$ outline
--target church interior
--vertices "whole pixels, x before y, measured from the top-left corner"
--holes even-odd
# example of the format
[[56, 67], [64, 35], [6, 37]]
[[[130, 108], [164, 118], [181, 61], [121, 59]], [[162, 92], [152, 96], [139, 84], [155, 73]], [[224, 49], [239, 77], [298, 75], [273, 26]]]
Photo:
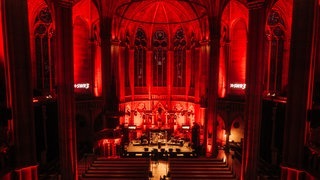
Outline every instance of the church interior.
[[9, 180], [81, 179], [86, 180], [105, 179], [120, 180], [130, 179], [144, 180], [205, 180], [209, 179], [270, 180], [320, 180], [320, 0], [93, 0], [0, 0], [0, 179]]

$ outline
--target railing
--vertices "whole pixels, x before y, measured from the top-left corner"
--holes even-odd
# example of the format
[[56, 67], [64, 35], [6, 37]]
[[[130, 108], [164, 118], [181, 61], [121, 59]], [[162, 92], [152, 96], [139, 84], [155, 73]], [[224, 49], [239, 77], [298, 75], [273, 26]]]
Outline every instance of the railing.
[[78, 174], [80, 178], [87, 170], [88, 170], [90, 166], [96, 158], [96, 155], [95, 154], [87, 153], [86, 153], [80, 161], [79, 159], [78, 166]]
[[217, 100], [217, 109], [220, 111], [237, 112], [242, 112], [243, 114], [244, 110], [244, 99], [238, 99], [234, 100], [230, 99], [222, 98]]

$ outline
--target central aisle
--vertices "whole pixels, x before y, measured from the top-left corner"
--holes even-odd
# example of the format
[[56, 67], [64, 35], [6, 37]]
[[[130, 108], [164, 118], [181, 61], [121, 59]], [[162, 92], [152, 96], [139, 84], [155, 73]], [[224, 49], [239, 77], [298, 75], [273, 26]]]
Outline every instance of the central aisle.
[[168, 169], [168, 161], [160, 160], [158, 162], [152, 161], [150, 161], [150, 168], [152, 172], [153, 177], [149, 179], [152, 180], [158, 180], [165, 175], [167, 175]]

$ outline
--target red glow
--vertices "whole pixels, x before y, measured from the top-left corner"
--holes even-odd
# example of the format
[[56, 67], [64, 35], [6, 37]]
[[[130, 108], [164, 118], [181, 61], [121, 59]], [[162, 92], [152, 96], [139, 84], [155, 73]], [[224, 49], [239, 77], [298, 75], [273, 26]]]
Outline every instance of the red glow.
[[173, 129], [176, 133], [176, 130], [180, 130], [189, 128], [190, 130], [193, 123], [196, 120], [195, 117], [198, 116], [199, 109], [195, 108], [194, 103], [188, 103], [181, 101], [177, 101], [167, 104], [161, 101], [154, 101], [155, 105], [150, 101], [141, 101], [137, 102], [130, 102], [120, 105], [125, 108], [125, 112], [124, 123], [128, 123], [128, 128], [133, 129], [142, 129], [144, 130], [152, 128], [168, 128]]
[[101, 67], [101, 57], [100, 46], [98, 46], [99, 36], [96, 35], [99, 34], [98, 29], [92, 30], [93, 23], [96, 23], [99, 16], [96, 8], [90, 0], [83, 0], [76, 4], [73, 8], [73, 19], [74, 23], [73, 27], [74, 55], [74, 83], [76, 84], [87, 83], [91, 84], [89, 89], [81, 88], [75, 89], [76, 93], [94, 94], [96, 96], [101, 96], [102, 92]]
[[215, 132], [213, 132], [213, 120], [212, 118], [208, 118], [208, 121], [206, 122], [207, 128], [207, 132], [206, 136], [207, 140], [207, 145], [206, 145], [207, 147], [206, 152], [208, 156], [211, 156], [213, 152], [213, 148], [215, 147], [212, 147], [213, 141], [213, 133], [217, 133]]
[[101, 47], [99, 46], [94, 48], [96, 48], [96, 50], [94, 56], [94, 95], [97, 97], [102, 95], [102, 79], [101, 62]]
[[[231, 45], [231, 58], [230, 77], [230, 84], [244, 84], [245, 82], [245, 68], [246, 62], [246, 47], [247, 39], [246, 35], [247, 33], [246, 26], [245, 22], [241, 21], [239, 21], [234, 25], [233, 30]], [[231, 89], [231, 93], [238, 94], [244, 94], [244, 90], [242, 89], [235, 90], [233, 89], [235, 88]]]
[[38, 179], [38, 177], [37, 166], [27, 166], [29, 167], [25, 167], [20, 169], [16, 169], [15, 171], [17, 175], [18, 179], [30, 180], [34, 180]]
[[97, 147], [102, 154], [101, 155], [109, 157], [117, 157], [116, 146], [121, 144], [121, 139], [119, 138], [115, 138], [117, 139], [102, 139], [97, 142]]
[[11, 179], [12, 175], [12, 174], [13, 173], [9, 172], [8, 173], [4, 175], [0, 178], [2, 178], [2, 180], [11, 180], [12, 178]]
[[219, 74], [218, 91], [218, 96], [222, 98], [223, 97], [225, 97], [226, 93], [226, 71], [225, 62], [226, 64], [225, 59], [225, 48], [223, 47], [221, 48], [220, 49], [220, 55], [219, 70]]
[[316, 178], [302, 170], [297, 169], [293, 168], [287, 167], [282, 166], [281, 169], [282, 172], [280, 173], [282, 174], [281, 179], [285, 179], [292, 180], [296, 179], [297, 180], [301, 178], [303, 175], [304, 179], [309, 180], [315, 180]]
[[222, 120], [221, 116], [218, 116], [217, 120], [218, 124], [217, 129], [217, 145], [223, 146], [226, 142], [225, 129], [225, 125], [223, 119]]
[[0, 65], [3, 65], [4, 63], [4, 49], [3, 45], [4, 43], [3, 36], [2, 32], [3, 34], [3, 28], [2, 23], [3, 25], [2, 20], [2, 13], [0, 13], [0, 19], [1, 17], [0, 22], [1, 20], [0, 27], [0, 63], [1, 63]]
[[[73, 37], [74, 45], [74, 80], [75, 84], [79, 84], [86, 83], [92, 84], [92, 74], [89, 67], [91, 66], [90, 59], [91, 58], [88, 49], [90, 49], [90, 47], [88, 43], [89, 39], [89, 29], [88, 24], [84, 20], [79, 17], [77, 17], [76, 19], [75, 17], [74, 28], [74, 39]], [[92, 88], [90, 86], [88, 89], [78, 88], [75, 89], [75, 92], [90, 92]]]
[[[204, 16], [204, 7], [196, 3], [180, 1], [164, 1], [153, 0], [149, 1], [140, 1], [132, 3], [126, 3], [120, 6], [117, 10], [117, 14], [123, 18], [128, 20], [140, 23], [149, 23], [149, 24], [153, 23], [162, 24], [175, 23], [177, 24], [183, 22], [188, 22], [195, 21]], [[200, 12], [194, 12], [198, 10]], [[145, 15], [148, 14], [148, 16]]]
[[238, 117], [234, 119], [231, 126], [229, 140], [232, 141], [237, 142], [241, 142], [243, 140], [244, 136], [245, 125], [244, 120], [240, 117]]
[[[220, 51], [220, 63], [225, 63], [220, 65], [219, 89], [223, 89], [223, 85], [226, 89], [227, 94], [244, 95], [244, 89], [230, 89], [230, 84], [245, 84], [245, 74], [247, 38], [248, 11], [248, 9], [240, 3], [235, 1], [230, 1], [223, 13], [222, 20], [224, 24], [222, 32], [222, 42], [224, 46], [222, 46], [223, 50]], [[224, 97], [223, 96], [223, 91], [222, 91], [220, 96]], [[224, 81], [223, 81], [225, 77], [228, 78]], [[227, 65], [225, 67], [222, 65]], [[221, 83], [224, 82], [225, 84]]]

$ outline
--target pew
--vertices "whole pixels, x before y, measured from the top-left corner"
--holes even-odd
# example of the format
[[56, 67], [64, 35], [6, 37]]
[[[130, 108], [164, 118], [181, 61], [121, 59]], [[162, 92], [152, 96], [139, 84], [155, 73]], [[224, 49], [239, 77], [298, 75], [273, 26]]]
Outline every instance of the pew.
[[99, 157], [92, 161], [92, 162], [89, 167], [82, 176], [81, 179], [86, 179], [91, 180], [98, 179], [102, 179], [127, 180], [131, 179], [136, 180], [147, 180], [152, 175], [150, 171], [150, 163], [148, 159], [142, 158], [126, 158], [112, 159], [101, 157]]
[[231, 180], [235, 180], [236, 178], [232, 171], [225, 162], [224, 163], [221, 159], [209, 158], [197, 158], [191, 159], [173, 158], [175, 159], [170, 159], [168, 177], [173, 180], [200, 180], [215, 179], [219, 179], [224, 180], [222, 179]]

